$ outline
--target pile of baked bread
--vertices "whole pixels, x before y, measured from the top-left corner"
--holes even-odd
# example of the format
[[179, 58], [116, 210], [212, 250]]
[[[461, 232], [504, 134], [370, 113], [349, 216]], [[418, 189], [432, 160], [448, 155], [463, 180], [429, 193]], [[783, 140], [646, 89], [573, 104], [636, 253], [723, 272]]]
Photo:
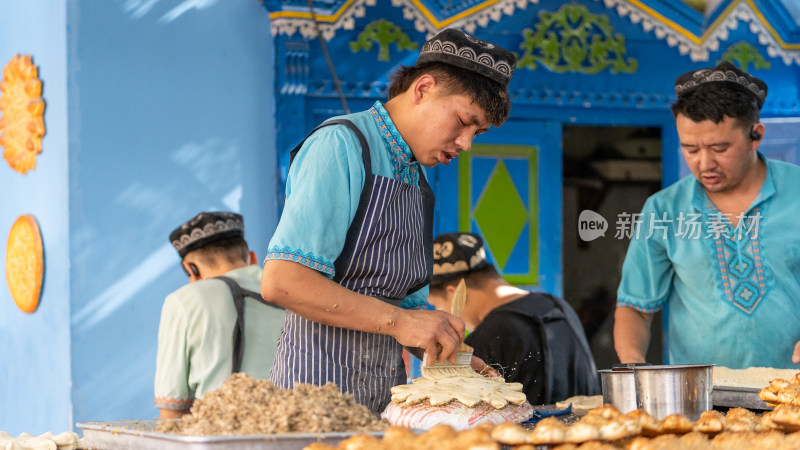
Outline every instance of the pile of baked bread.
[[576, 422], [568, 424], [555, 417], [544, 418], [531, 429], [527, 426], [509, 422], [497, 425], [486, 424], [460, 432], [442, 424], [422, 433], [415, 433], [406, 427], [389, 427], [382, 437], [371, 435], [357, 435], [343, 441], [336, 447], [314, 443], [307, 450], [347, 449], [351, 450], [368, 449], [374, 450], [387, 449], [479, 449], [483, 450], [509, 448], [516, 450], [531, 450], [545, 446], [550, 449], [566, 450], [579, 448], [585, 450], [602, 449], [658, 450], [681, 449], [800, 449], [800, 395], [800, 372], [790, 380], [774, 379], [761, 392], [761, 398], [774, 406], [773, 410], [761, 414], [742, 408], [731, 408], [725, 413], [715, 410], [705, 411], [696, 422], [679, 413], [657, 420], [641, 409], [624, 414], [609, 403], [590, 410]]
[[781, 405], [787, 405], [800, 406], [800, 373], [797, 373], [790, 379], [777, 378], [770, 381], [768, 386], [761, 389], [758, 396], [768, 405], [774, 407]]
[[726, 414], [713, 410], [704, 412], [697, 421], [691, 421], [686, 416], [675, 414], [658, 421], [641, 409], [623, 415], [613, 406], [606, 405], [591, 410], [577, 422], [568, 425], [553, 417], [543, 419], [531, 430], [513, 422], [497, 425], [486, 424], [464, 431], [456, 431], [445, 425], [437, 426], [424, 433], [416, 433], [405, 427], [389, 427], [382, 437], [360, 434], [344, 440], [336, 447], [318, 443], [308, 446], [305, 450], [322, 450], [343, 449], [354, 450], [453, 449], [498, 450], [509, 447], [515, 450], [533, 450], [542, 446], [559, 450], [582, 449], [586, 450], [597, 449], [661, 450], [678, 449], [800, 449], [800, 433], [791, 432], [800, 426], [800, 416], [790, 423], [767, 412], [762, 416], [743, 408], [732, 408]]
[[685, 448], [800, 448], [800, 433], [793, 433], [800, 429], [800, 415], [791, 418], [773, 411], [760, 415], [743, 408], [733, 408], [724, 413], [714, 410], [703, 412], [695, 422], [680, 414], [670, 415], [658, 421], [641, 409], [623, 415], [610, 404], [591, 410], [576, 423], [567, 426], [556, 418], [547, 418], [541, 421], [530, 431], [516, 424], [503, 424], [493, 428], [491, 434], [496, 442], [522, 449], [533, 448], [537, 445], [546, 445], [561, 449], [579, 448], [622, 448], [635, 450]]

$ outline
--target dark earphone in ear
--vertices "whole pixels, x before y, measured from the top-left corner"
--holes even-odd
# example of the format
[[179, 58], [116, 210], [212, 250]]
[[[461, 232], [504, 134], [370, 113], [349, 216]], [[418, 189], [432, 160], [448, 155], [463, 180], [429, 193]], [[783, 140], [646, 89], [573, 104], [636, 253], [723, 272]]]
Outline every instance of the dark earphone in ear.
[[[199, 270], [195, 264], [190, 262], [191, 263], [187, 263], [192, 273], [195, 277], [200, 277], [200, 273]], [[188, 278], [190, 275], [189, 271], [187, 271], [185, 267], [182, 263], [181, 268], [185, 273]]]
[[760, 133], [753, 128], [751, 128], [750, 134], [750, 138], [755, 141], [757, 141], [761, 139], [762, 137], [761, 133]]

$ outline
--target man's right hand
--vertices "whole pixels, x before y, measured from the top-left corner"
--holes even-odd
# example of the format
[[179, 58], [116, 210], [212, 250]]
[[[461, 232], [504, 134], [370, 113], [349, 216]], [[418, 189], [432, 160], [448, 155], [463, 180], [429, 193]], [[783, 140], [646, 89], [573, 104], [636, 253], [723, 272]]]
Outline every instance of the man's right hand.
[[462, 320], [448, 313], [441, 311], [417, 310], [404, 310], [398, 308], [396, 318], [390, 326], [394, 328], [390, 333], [398, 342], [407, 347], [417, 347], [426, 351], [430, 362], [448, 360], [455, 364], [458, 347], [463, 340], [465, 325]]
[[[378, 299], [353, 292], [334, 282], [315, 270], [292, 261], [268, 260], [264, 266], [261, 284], [261, 294], [264, 299], [309, 320], [332, 326], [392, 336], [403, 346], [421, 348], [438, 361], [448, 360], [455, 362], [457, 349], [464, 336], [465, 325], [462, 320], [446, 312], [425, 310], [406, 310]], [[441, 346], [441, 350], [437, 350], [437, 343]]]

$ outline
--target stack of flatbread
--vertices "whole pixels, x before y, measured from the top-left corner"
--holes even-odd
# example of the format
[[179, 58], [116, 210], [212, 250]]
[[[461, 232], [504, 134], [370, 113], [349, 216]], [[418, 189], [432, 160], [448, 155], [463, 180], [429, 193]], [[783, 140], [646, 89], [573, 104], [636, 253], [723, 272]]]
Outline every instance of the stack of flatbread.
[[390, 425], [426, 430], [441, 424], [448, 425], [457, 430], [465, 430], [484, 423], [496, 424], [508, 422], [523, 422], [533, 415], [533, 407], [527, 402], [520, 383], [507, 383], [502, 377], [484, 377], [476, 373], [476, 376], [453, 377], [437, 379], [415, 378], [411, 384], [398, 385], [391, 389], [392, 401], [380, 416], [389, 421]]
[[475, 407], [481, 401], [488, 403], [498, 410], [510, 403], [520, 405], [526, 401], [526, 397], [522, 390], [522, 383], [507, 383], [500, 377], [489, 377], [477, 376], [475, 377], [453, 377], [434, 380], [423, 378], [414, 379], [411, 384], [399, 385], [391, 388], [392, 401], [398, 405], [411, 406], [427, 400], [431, 406], [440, 406], [455, 401], [470, 407]]

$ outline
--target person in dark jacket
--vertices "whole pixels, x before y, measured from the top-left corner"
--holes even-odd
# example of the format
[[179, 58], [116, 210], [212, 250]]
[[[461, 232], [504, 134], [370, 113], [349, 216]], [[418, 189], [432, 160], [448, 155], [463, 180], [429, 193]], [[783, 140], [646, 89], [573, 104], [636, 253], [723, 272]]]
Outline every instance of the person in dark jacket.
[[506, 381], [521, 383], [530, 404], [551, 404], [576, 395], [595, 395], [600, 393], [595, 364], [579, 318], [573, 309], [564, 300], [549, 294], [529, 291], [510, 285], [498, 273], [495, 267], [487, 261], [483, 241], [480, 236], [470, 233], [446, 233], [434, 238], [434, 265], [428, 300], [435, 308], [448, 311], [458, 282], [463, 278], [466, 285], [466, 303], [461, 317], [470, 331], [464, 342], [474, 348], [474, 354], [499, 371]]

